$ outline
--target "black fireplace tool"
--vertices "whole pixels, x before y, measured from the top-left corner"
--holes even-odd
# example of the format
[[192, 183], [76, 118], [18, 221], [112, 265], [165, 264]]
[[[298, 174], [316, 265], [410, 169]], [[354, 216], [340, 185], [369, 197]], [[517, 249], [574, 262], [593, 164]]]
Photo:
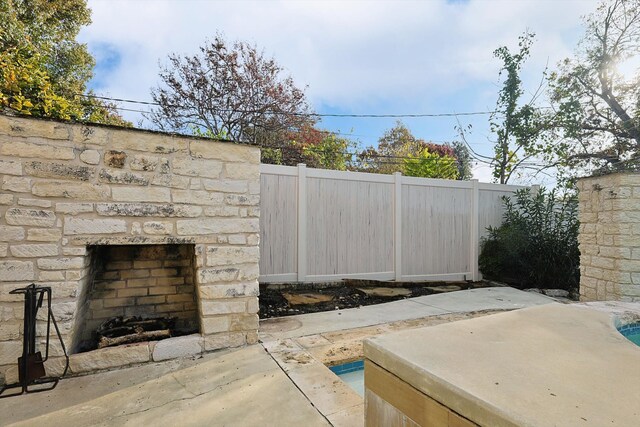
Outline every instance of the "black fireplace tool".
[[[32, 284], [26, 287], [12, 290], [9, 294], [24, 294], [24, 312], [23, 345], [22, 356], [18, 358], [19, 382], [15, 384], [6, 385], [0, 388], [0, 398], [15, 396], [27, 393], [39, 392], [52, 390], [57, 386], [59, 379], [66, 374], [69, 366], [69, 358], [59, 329], [51, 309], [51, 287], [43, 287]], [[66, 359], [65, 369], [60, 377], [52, 377], [46, 376], [44, 363], [49, 358], [49, 339], [51, 322], [55, 329]], [[36, 349], [36, 326], [38, 309], [42, 308], [45, 294], [47, 298], [47, 317], [46, 340], [44, 354]], [[5, 390], [21, 388], [20, 392], [4, 395]]]

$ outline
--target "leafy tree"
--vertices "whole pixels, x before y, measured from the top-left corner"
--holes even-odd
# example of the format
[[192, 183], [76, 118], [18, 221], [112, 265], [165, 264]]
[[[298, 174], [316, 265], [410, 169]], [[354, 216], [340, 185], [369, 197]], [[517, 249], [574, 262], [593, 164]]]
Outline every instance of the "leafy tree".
[[356, 143], [348, 138], [339, 137], [336, 133], [318, 129], [312, 126], [304, 126], [299, 130], [285, 132], [282, 139], [264, 139], [262, 146], [262, 162], [266, 163], [295, 166], [299, 163], [304, 163], [309, 167], [325, 169], [346, 170], [352, 167], [351, 153], [356, 147]]
[[2, 68], [0, 75], [0, 108], [7, 109], [23, 114], [125, 125], [129, 124], [115, 113], [114, 106], [96, 99], [79, 97], [86, 89], [86, 82], [91, 78], [94, 62], [85, 45], [77, 43], [75, 39], [81, 27], [90, 23], [90, 11], [83, 0], [48, 1], [44, 0], [0, 0], [0, 61]]
[[270, 139], [283, 140], [285, 131], [302, 127], [314, 122], [303, 90], [296, 86], [291, 77], [283, 75], [283, 68], [272, 58], [268, 58], [254, 46], [240, 41], [229, 43], [218, 34], [214, 39], [200, 47], [200, 52], [192, 56], [169, 55], [169, 65], [161, 67], [160, 76], [163, 84], [152, 90], [152, 98], [160, 107], [148, 118], [160, 128], [182, 131], [196, 128], [205, 129], [217, 135], [223, 133], [232, 140], [262, 143]]
[[578, 246], [578, 239], [579, 224], [577, 214], [578, 205], [576, 196], [566, 193], [563, 197], [559, 197], [555, 189], [549, 192], [544, 189], [533, 193], [528, 189], [518, 190], [513, 197], [502, 197], [505, 209], [502, 226], [495, 228], [490, 227], [488, 237], [482, 240], [479, 267], [484, 277], [501, 281], [522, 288], [534, 287], [541, 288], [558, 288], [576, 292], [579, 285], [579, 268], [580, 254]]
[[497, 138], [494, 142], [494, 156], [491, 162], [493, 169], [493, 176], [500, 184], [506, 184], [512, 177], [517, 170], [522, 168], [527, 160], [539, 154], [542, 144], [539, 140], [543, 132], [548, 126], [548, 118], [532, 105], [540, 92], [540, 87], [530, 102], [520, 106], [521, 99], [524, 94], [520, 73], [523, 64], [529, 56], [534, 37], [534, 33], [526, 33], [519, 37], [519, 49], [518, 53], [513, 53], [505, 46], [499, 48], [494, 51], [494, 56], [502, 60], [503, 64], [499, 75], [505, 75], [503, 85], [499, 93], [496, 108], [490, 119], [490, 128]]
[[355, 148], [355, 143], [348, 139], [339, 137], [333, 133], [327, 133], [319, 143], [312, 145], [308, 144], [303, 147], [303, 153], [305, 157], [305, 162], [308, 166], [322, 169], [345, 170], [349, 168], [351, 160], [351, 154], [348, 154], [350, 149]]
[[464, 142], [459, 141], [455, 141], [453, 144], [454, 155], [456, 162], [458, 173], [458, 180], [470, 180], [473, 176], [471, 168], [471, 157], [468, 149]]
[[[388, 174], [405, 171], [407, 164], [406, 159], [410, 165], [421, 164], [428, 162], [435, 163], [438, 158], [449, 158], [456, 159], [454, 149], [449, 145], [429, 143], [421, 139], [416, 138], [402, 122], [398, 121], [394, 127], [386, 131], [379, 140], [377, 148], [369, 147], [357, 155], [361, 170], [371, 172]], [[448, 178], [449, 174], [444, 174], [448, 176], [431, 176], [435, 177]], [[443, 159], [442, 164], [447, 163]]]
[[551, 94], [558, 113], [558, 136], [565, 138], [557, 145], [560, 165], [576, 170], [576, 165], [582, 169], [601, 169], [606, 170], [629, 166], [637, 166], [640, 158], [640, 72], [632, 67], [640, 54], [640, 0], [609, 0], [601, 3], [595, 12], [584, 18], [586, 31], [573, 58], [566, 58], [559, 66], [559, 70], [551, 75]]
[[435, 153], [431, 153], [426, 147], [421, 152], [416, 155], [409, 154], [403, 161], [403, 173], [408, 176], [428, 178], [457, 179], [459, 175], [458, 166], [455, 158], [448, 156], [441, 156]]

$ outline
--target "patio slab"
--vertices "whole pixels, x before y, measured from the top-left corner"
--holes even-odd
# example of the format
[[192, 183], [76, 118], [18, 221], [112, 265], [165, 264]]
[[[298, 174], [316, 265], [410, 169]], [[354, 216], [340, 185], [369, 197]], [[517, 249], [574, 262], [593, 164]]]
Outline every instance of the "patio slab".
[[555, 303], [554, 299], [540, 294], [527, 292], [507, 287], [490, 287], [417, 297], [383, 304], [365, 306], [358, 308], [306, 314], [281, 318], [261, 320], [260, 325], [260, 336], [263, 341], [301, 337], [328, 332], [357, 328], [445, 314], [486, 310], [510, 310], [544, 304]]
[[0, 425], [30, 426], [55, 425], [75, 426], [112, 425], [196, 426], [207, 425], [245, 426], [270, 425], [274, 426], [291, 425], [320, 426], [330, 425], [297, 388], [259, 344], [238, 350], [212, 354], [195, 361], [186, 361], [185, 366], [180, 363], [161, 363], [65, 380], [53, 391], [0, 400]]

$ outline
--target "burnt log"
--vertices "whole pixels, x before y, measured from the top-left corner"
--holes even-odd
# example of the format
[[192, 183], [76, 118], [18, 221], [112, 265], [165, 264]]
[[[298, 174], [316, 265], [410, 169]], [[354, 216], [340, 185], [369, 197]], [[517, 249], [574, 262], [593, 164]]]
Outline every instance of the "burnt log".
[[167, 329], [168, 330], [143, 331], [136, 333], [109, 338], [104, 336], [99, 339], [98, 348], [102, 348], [121, 345], [154, 340], [158, 340], [171, 337], [171, 331]]
[[176, 318], [157, 318], [145, 319], [138, 317], [124, 317], [120, 316], [108, 320], [99, 327], [96, 332], [98, 344], [98, 348], [102, 348], [106, 347], [152, 340], [158, 340], [170, 337], [175, 326]]

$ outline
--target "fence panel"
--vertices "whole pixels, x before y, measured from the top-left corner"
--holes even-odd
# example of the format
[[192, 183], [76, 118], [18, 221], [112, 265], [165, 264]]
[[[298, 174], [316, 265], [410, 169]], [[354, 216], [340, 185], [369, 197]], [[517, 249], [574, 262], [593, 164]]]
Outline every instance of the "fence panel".
[[308, 169], [303, 164], [296, 167], [261, 165], [261, 216], [260, 221], [261, 241], [260, 282], [316, 282], [337, 281], [343, 278], [366, 278], [382, 280], [414, 280], [479, 279], [477, 264], [479, 240], [488, 225], [499, 226], [503, 217], [501, 195], [508, 195], [520, 187], [479, 183], [475, 181], [457, 181], [404, 177], [399, 174], [388, 175]]

